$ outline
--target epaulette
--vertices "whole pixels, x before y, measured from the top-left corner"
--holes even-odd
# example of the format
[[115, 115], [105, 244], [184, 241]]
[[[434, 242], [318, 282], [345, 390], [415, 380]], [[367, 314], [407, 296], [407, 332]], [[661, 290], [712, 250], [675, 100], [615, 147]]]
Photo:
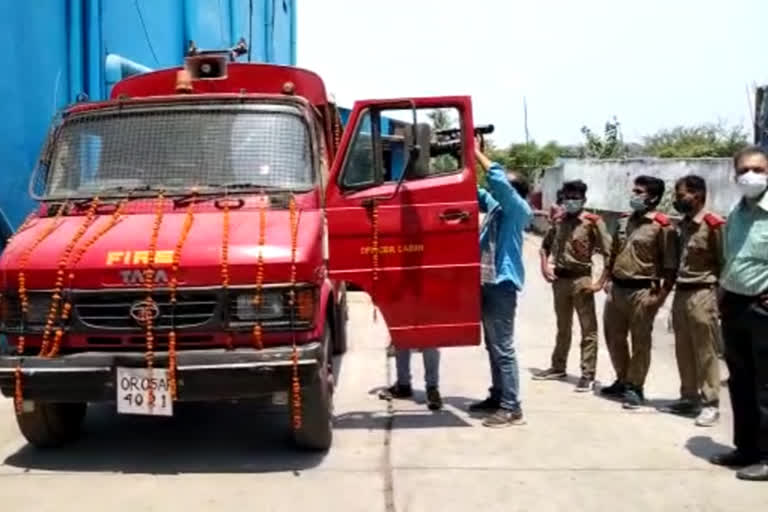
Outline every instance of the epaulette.
[[600, 221], [600, 216], [596, 214], [586, 212], [583, 214], [583, 218], [584, 218], [594, 223], [596, 223], [599, 219]]
[[713, 213], [708, 213], [702, 218], [707, 224], [711, 228], [718, 228], [727, 222], [721, 217]]
[[666, 227], [670, 225], [670, 221], [668, 217], [664, 214], [660, 212], [656, 212], [653, 218], [653, 220], [659, 224], [663, 227]]

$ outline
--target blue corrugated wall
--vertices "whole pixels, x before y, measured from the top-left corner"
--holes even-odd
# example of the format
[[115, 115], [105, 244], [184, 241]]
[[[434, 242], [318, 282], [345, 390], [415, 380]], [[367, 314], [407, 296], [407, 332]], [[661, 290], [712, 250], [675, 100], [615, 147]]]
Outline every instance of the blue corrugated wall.
[[0, 206], [14, 225], [18, 225], [33, 205], [27, 194], [29, 176], [51, 119], [55, 112], [85, 93], [91, 99], [106, 98], [113, 82], [131, 73], [181, 64], [189, 39], [194, 40], [199, 49], [219, 49], [233, 46], [243, 36], [249, 43], [251, 61], [294, 65], [296, 60], [296, 0], [35, 0], [25, 1], [0, 1], [0, 58], [0, 110], [4, 133], [0, 138]]

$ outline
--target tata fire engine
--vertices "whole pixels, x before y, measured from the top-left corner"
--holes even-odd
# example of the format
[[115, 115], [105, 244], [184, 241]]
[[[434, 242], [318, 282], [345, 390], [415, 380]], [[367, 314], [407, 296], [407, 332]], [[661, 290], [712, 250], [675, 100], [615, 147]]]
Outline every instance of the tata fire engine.
[[[10, 341], [11, 354], [0, 357], [0, 389], [15, 401], [17, 422], [26, 440], [38, 447], [57, 446], [77, 438], [89, 402], [113, 402], [120, 414], [172, 415], [175, 401], [236, 401], [270, 397], [290, 415], [295, 442], [302, 448], [327, 451], [332, 441], [333, 356], [346, 351], [347, 290], [367, 291], [386, 326], [395, 347], [423, 348], [479, 344], [480, 337], [478, 211], [473, 151], [474, 135], [470, 98], [461, 96], [357, 101], [345, 126], [318, 75], [298, 68], [232, 62], [228, 53], [192, 52], [183, 66], [131, 77], [115, 85], [109, 101], [73, 103], [55, 119], [31, 180], [30, 192], [40, 204], [11, 239], [2, 256], [2, 331]], [[456, 112], [454, 129], [437, 130], [417, 118], [438, 108]]]

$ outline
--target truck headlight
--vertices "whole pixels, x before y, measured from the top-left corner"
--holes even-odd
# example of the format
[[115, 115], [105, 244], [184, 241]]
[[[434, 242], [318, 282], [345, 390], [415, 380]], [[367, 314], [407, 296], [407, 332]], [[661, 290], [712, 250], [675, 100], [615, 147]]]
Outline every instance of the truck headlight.
[[[42, 294], [37, 295], [30, 295], [28, 305], [28, 309], [26, 319], [27, 324], [45, 324], [50, 307], [52, 299], [50, 295]], [[59, 308], [63, 305], [60, 303]]]
[[[239, 322], [251, 322], [275, 320], [289, 321], [291, 317], [291, 291], [287, 289], [272, 290], [265, 290], [262, 294], [260, 303], [257, 302], [257, 295], [253, 292], [244, 293], [236, 296], [233, 305], [233, 314]], [[312, 288], [302, 288], [296, 290], [296, 294], [293, 312], [297, 321], [310, 323], [314, 320], [316, 305], [316, 290]]]
[[285, 301], [282, 293], [266, 292], [261, 295], [261, 302], [257, 304], [257, 295], [250, 293], [237, 296], [235, 313], [239, 320], [244, 321], [248, 321], [267, 320], [280, 318], [285, 315]]
[[[28, 310], [26, 320], [26, 325], [41, 325], [45, 324], [51, 302], [51, 298], [50, 294], [35, 293], [28, 296]], [[18, 327], [20, 324], [21, 316], [20, 299], [16, 296], [3, 295], [0, 301], [0, 322], [9, 327]]]

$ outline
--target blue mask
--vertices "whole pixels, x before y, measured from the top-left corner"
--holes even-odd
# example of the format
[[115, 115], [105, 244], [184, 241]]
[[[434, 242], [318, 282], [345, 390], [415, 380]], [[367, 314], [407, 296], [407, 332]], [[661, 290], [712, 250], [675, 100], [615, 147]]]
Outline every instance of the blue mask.
[[586, 200], [580, 199], [566, 199], [563, 203], [564, 208], [567, 213], [572, 214], [576, 214], [580, 212], [583, 208]]
[[630, 207], [633, 211], [639, 212], [647, 210], [646, 198], [643, 196], [633, 195], [630, 199], [629, 203]]

